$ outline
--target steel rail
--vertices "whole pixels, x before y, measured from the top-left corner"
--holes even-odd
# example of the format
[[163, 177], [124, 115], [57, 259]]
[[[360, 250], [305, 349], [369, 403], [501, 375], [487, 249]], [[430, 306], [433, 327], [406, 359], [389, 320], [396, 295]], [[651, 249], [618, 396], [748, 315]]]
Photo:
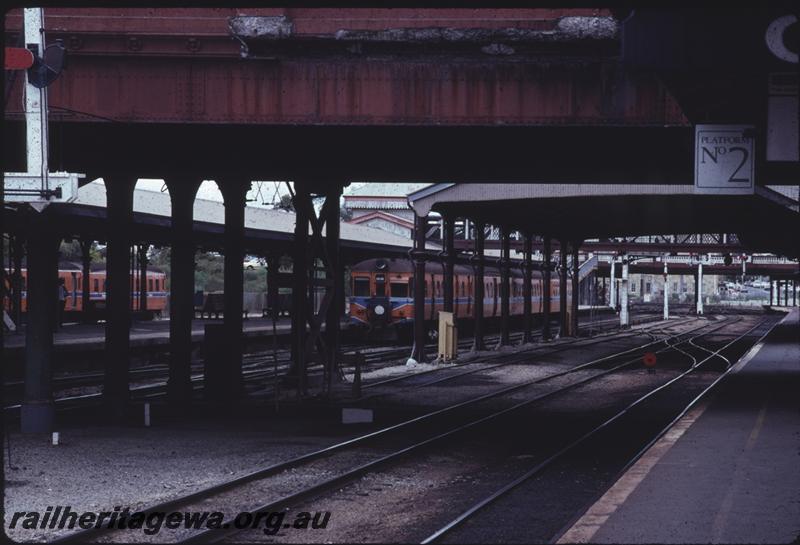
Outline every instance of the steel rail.
[[[612, 480], [612, 482], [616, 482], [654, 445], [665, 435], [721, 381], [733, 370], [733, 366], [730, 366], [708, 386], [696, 396], [665, 426], [644, 446], [632, 457], [628, 460], [624, 467], [620, 470]], [[588, 510], [605, 492], [605, 490], [599, 493], [592, 501], [588, 502], [585, 508], [566, 525], [563, 530], [550, 541], [555, 543], [573, 524], [585, 514]], [[747, 353], [740, 358], [740, 361], [753, 351], [780, 322], [780, 319], [763, 334], [759, 337]], [[768, 320], [764, 319], [756, 327], [764, 324]]]
[[[463, 407], [470, 406], [486, 400], [504, 395], [510, 392], [581, 370], [595, 365], [600, 361], [608, 360], [610, 355], [559, 372], [505, 388], [468, 400], [356, 437], [255, 471], [232, 480], [217, 484], [184, 496], [176, 498], [139, 510], [143, 513], [165, 511], [193, 501], [207, 498], [244, 484], [264, 478], [317, 459], [387, 434], [451, 412]], [[88, 540], [89, 536], [114, 530], [102, 527], [83, 530], [57, 539], [52, 542], [62, 543], [81, 542]], [[709, 323], [678, 335], [684, 335], [708, 327]], [[623, 365], [630, 365], [635, 359], [624, 363]], [[625, 354], [632, 350], [626, 350], [619, 354]], [[361, 471], [368, 469], [362, 466]]]
[[[402, 457], [414, 451], [482, 424], [511, 412], [538, 402], [555, 395], [561, 394], [572, 389], [635, 363], [639, 363], [639, 358], [634, 358], [598, 373], [562, 387], [552, 390], [475, 420], [463, 424], [437, 435], [398, 450], [326, 480], [279, 499], [273, 501], [249, 512], [254, 516], [260, 513], [282, 509], [293, 503], [353, 479], [387, 463]], [[178, 542], [184, 544], [219, 541], [232, 532], [240, 531], [235, 526], [234, 518], [224, 522], [221, 529], [209, 529], [201, 531], [193, 536]], [[711, 332], [730, 324], [726, 322], [716, 328]], [[665, 347], [659, 351], [669, 350], [671, 347]], [[704, 336], [710, 332], [699, 334]]]
[[[710, 355], [703, 360], [677, 376], [635, 400], [613, 416], [584, 434], [556, 452], [524, 474], [474, 505], [444, 526], [423, 540], [421, 544], [434, 543], [485, 507], [506, 494], [546, 468], [564, 455], [616, 421], [649, 398], [696, 370], [704, 363], [711, 359], [714, 355]], [[767, 319], [764, 319], [746, 332], [716, 351], [721, 352], [745, 337], [752, 331], [764, 324]], [[722, 378], [723, 374], [713, 382], [712, 386]], [[711, 386], [703, 391], [708, 391]], [[731, 369], [725, 370], [725, 374]]]
[[[603, 334], [592, 337], [588, 339], [580, 338], [555, 344], [550, 344], [533, 347], [526, 351], [526, 355], [534, 352], [538, 353], [542, 350], [550, 350], [540, 355], [549, 355], [573, 348], [578, 348], [603, 342], [616, 335], [618, 339], [634, 337], [647, 332], [644, 328], [631, 333], [626, 331], [621, 334], [618, 330], [613, 330]], [[459, 363], [445, 367], [441, 367], [370, 383], [363, 384], [362, 389], [373, 387], [410, 379], [425, 375], [468, 365], [477, 365], [505, 358], [507, 359], [520, 354], [499, 353], [481, 358], [481, 362], [471, 361]], [[485, 366], [466, 372], [449, 376], [434, 382], [441, 382], [464, 375], [477, 372], [494, 367], [513, 364], [513, 360], [490, 367]], [[359, 401], [376, 397], [384, 394], [373, 394], [352, 400]], [[433, 383], [425, 383], [421, 385], [411, 385], [409, 389], [428, 385]]]

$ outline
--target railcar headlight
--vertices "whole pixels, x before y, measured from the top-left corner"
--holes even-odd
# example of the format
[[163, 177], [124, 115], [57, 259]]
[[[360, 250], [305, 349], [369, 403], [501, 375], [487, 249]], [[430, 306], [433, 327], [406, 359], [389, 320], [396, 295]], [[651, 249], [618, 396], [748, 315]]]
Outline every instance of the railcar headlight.
[[379, 316], [382, 316], [385, 312], [385, 310], [383, 306], [381, 305], [376, 305], [374, 309], [375, 314]]

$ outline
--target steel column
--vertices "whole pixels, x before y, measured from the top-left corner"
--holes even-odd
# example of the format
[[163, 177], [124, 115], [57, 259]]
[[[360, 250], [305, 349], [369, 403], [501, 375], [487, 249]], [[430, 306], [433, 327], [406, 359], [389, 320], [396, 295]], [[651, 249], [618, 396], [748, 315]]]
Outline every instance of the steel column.
[[697, 303], [696, 312], [698, 316], [703, 314], [702, 286], [703, 278], [702, 265], [702, 261], [698, 262], [697, 275], [697, 285], [696, 289], [697, 295]]
[[291, 313], [292, 323], [292, 367], [289, 374], [296, 379], [298, 396], [306, 395], [307, 389], [306, 382], [307, 378], [305, 346], [307, 337], [306, 325], [308, 310], [307, 306], [308, 278], [308, 233], [309, 225], [308, 208], [305, 203], [310, 202], [310, 195], [308, 186], [302, 182], [295, 182], [294, 187], [295, 192], [293, 200], [295, 209], [295, 221], [293, 263], [292, 309]]
[[87, 239], [80, 242], [81, 247], [82, 261], [82, 322], [89, 323], [92, 321], [91, 316], [91, 284], [90, 280], [91, 268], [91, 248], [93, 241]]
[[139, 311], [148, 311], [147, 299], [148, 295], [147, 282], [147, 271], [148, 259], [147, 254], [150, 244], [138, 245], [139, 281]]
[[617, 310], [617, 305], [616, 298], [617, 300], [616, 281], [615, 274], [616, 260], [616, 256], [613, 256], [610, 265], [610, 291], [609, 304], [613, 309]]
[[28, 240], [27, 279], [27, 324], [25, 332], [25, 368], [24, 397], [21, 409], [21, 432], [26, 433], [48, 433], [52, 430], [54, 414], [52, 387], [53, 324], [57, 313], [56, 304], [58, 249], [60, 240], [54, 236], [44, 218], [37, 218], [32, 221]]
[[542, 303], [542, 339], [546, 341], [551, 338], [550, 322], [551, 308], [551, 261], [552, 257], [551, 246], [551, 239], [548, 235], [544, 237], [543, 258]]
[[510, 343], [510, 246], [510, 229], [506, 226], [501, 226], [501, 325], [500, 346], [507, 345]]
[[792, 306], [797, 306], [797, 297], [796, 280], [792, 279], [792, 299], [793, 301]]
[[524, 240], [523, 289], [523, 343], [528, 343], [532, 341], [532, 303], [531, 299], [532, 295], [531, 285], [532, 277], [532, 234], [528, 232], [524, 234]]
[[668, 272], [667, 255], [664, 255], [664, 259], [663, 278], [664, 282], [663, 295], [663, 319], [668, 321], [669, 317], [669, 289]]
[[560, 260], [559, 283], [559, 337], [569, 336], [568, 326], [569, 328], [569, 323], [567, 314], [568, 310], [567, 303], [567, 255], [568, 251], [567, 246], [567, 241], [563, 238], [560, 242]]
[[445, 265], [444, 269], [443, 288], [444, 292], [443, 296], [443, 310], [446, 312], [454, 312], [454, 235], [455, 219], [451, 216], [443, 216], [444, 236]]
[[12, 276], [13, 300], [13, 318], [18, 327], [21, 323], [22, 307], [22, 260], [25, 249], [23, 238], [20, 234], [14, 235], [14, 242], [12, 247], [13, 251], [13, 258], [14, 270]]
[[327, 387], [330, 392], [331, 382], [336, 374], [338, 358], [340, 347], [340, 319], [344, 312], [344, 284], [343, 264], [340, 258], [340, 215], [339, 200], [342, 190], [341, 186], [336, 185], [337, 189], [329, 191], [326, 195], [326, 201], [330, 201], [326, 210], [327, 214], [323, 219], [325, 223], [326, 233], [325, 242], [326, 248], [327, 274], [333, 273], [333, 277], [326, 280], [333, 282], [326, 287], [330, 292], [331, 301], [327, 311], [325, 336], [328, 352]]
[[414, 214], [414, 249], [412, 256], [414, 267], [414, 342], [412, 354], [412, 359], [418, 362], [425, 362], [424, 346], [426, 341], [425, 328], [425, 259], [424, 255], [425, 245], [425, 234], [427, 223], [426, 218]]
[[103, 400], [113, 418], [121, 417], [129, 397], [129, 363], [130, 341], [129, 337], [131, 321], [130, 306], [131, 297], [130, 288], [130, 267], [131, 229], [133, 210], [133, 192], [137, 180], [135, 176], [127, 175], [104, 176], [107, 196], [107, 213], [109, 231], [107, 253], [106, 325], [105, 329], [106, 347], [106, 370], [104, 379]]
[[620, 290], [621, 299], [620, 320], [620, 326], [626, 329], [629, 325], [629, 316], [628, 299], [629, 291], [628, 282], [629, 266], [627, 257], [622, 259], [622, 272]]
[[578, 261], [579, 257], [578, 251], [579, 251], [580, 242], [572, 242], [572, 289], [570, 327], [570, 336], [578, 336], [578, 316], [580, 295], [579, 291], [579, 265]]
[[223, 196], [225, 211], [224, 250], [224, 284], [223, 321], [229, 342], [227, 360], [230, 366], [229, 394], [233, 400], [242, 390], [242, 339], [243, 317], [243, 273], [246, 194], [251, 185], [250, 180], [234, 177], [218, 180], [218, 186]]
[[474, 293], [475, 293], [474, 316], [475, 321], [474, 326], [474, 337], [473, 350], [485, 350], [484, 335], [484, 299], [485, 295], [484, 256], [485, 228], [485, 223], [476, 221], [474, 227], [475, 238], [474, 241], [474, 252], [477, 259], [476, 267], [475, 286]]
[[277, 318], [279, 306], [278, 276], [280, 260], [277, 254], [272, 253], [267, 256], [267, 306]]
[[170, 347], [169, 376], [167, 384], [168, 403], [176, 408], [188, 405], [192, 398], [191, 374], [192, 326], [194, 315], [194, 262], [196, 249], [193, 240], [193, 207], [196, 194], [201, 182], [200, 179], [174, 177], [166, 180], [171, 202], [171, 237], [170, 260], [169, 295], [170, 329]]
[[774, 282], [771, 276], [769, 278], [769, 284], [770, 288], [769, 295], [769, 302], [770, 306], [774, 304]]

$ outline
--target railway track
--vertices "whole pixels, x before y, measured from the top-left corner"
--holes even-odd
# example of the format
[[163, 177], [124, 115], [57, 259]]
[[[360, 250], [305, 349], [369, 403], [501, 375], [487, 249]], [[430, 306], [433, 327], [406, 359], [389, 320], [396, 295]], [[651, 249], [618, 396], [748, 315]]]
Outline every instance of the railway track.
[[[530, 360], [531, 355], [542, 356], [554, 354], [576, 348], [581, 348], [601, 343], [607, 342], [610, 335], [617, 339], [637, 336], [643, 334], [656, 340], [656, 336], [651, 332], [663, 332], [671, 327], [660, 324], [623, 333], [611, 331], [588, 339], [579, 338], [550, 345], [541, 345], [524, 351], [520, 353], [499, 353], [494, 355], [481, 357], [479, 361], [470, 361], [453, 364], [412, 374], [367, 383], [363, 385], [362, 389], [372, 388], [402, 382], [409, 388], [416, 388], [438, 384], [476, 373], [510, 365], [518, 364]], [[382, 396], [387, 394], [376, 393], [363, 396], [355, 401], [359, 402]], [[435, 379], [425, 380], [431, 375], [436, 375]]]
[[[290, 351], [286, 349], [278, 349], [274, 355], [272, 351], [255, 352], [243, 356], [243, 375], [246, 391], [253, 391], [263, 387], [267, 383], [281, 377], [288, 371], [290, 364]], [[166, 381], [169, 371], [167, 365], [154, 365], [131, 369], [129, 373], [131, 381], [131, 396], [133, 401], [151, 401], [164, 397], [166, 393]], [[367, 365], [361, 372], [368, 372], [395, 363], [398, 358], [408, 357], [408, 347], [379, 347], [364, 352]], [[78, 374], [57, 376], [53, 378], [55, 392], [80, 388], [101, 388], [104, 373], [92, 372]], [[100, 391], [83, 393], [72, 393], [65, 395], [57, 395], [55, 402], [58, 410], [69, 410], [93, 405], [100, 402], [102, 395]], [[5, 399], [21, 400], [24, 387], [23, 381], [11, 381], [4, 384]], [[203, 362], [193, 362], [191, 377], [194, 391], [202, 391], [203, 369]], [[5, 415], [17, 415], [21, 404], [17, 401], [4, 406]], [[342, 349], [343, 353], [353, 353], [361, 346], [357, 345], [343, 345]], [[459, 349], [466, 350], [473, 344], [471, 338], [459, 342]], [[322, 374], [322, 367], [318, 365], [309, 367], [309, 373]], [[522, 332], [514, 332], [511, 336], [512, 342], [521, 342]], [[486, 337], [487, 344], [499, 342], [499, 334]], [[426, 345], [426, 352], [435, 353], [436, 344]], [[615, 320], [602, 321], [604, 327], [610, 326]], [[649, 316], [637, 317], [642, 321], [654, 319]], [[349, 369], [344, 367], [341, 371], [345, 372]]]
[[[525, 521], [525, 518], [514, 518], [514, 504], [519, 502], [521, 497], [537, 497], [545, 487], [554, 485], [559, 473], [568, 473], [573, 481], [580, 472], [574, 468], [589, 459], [597, 465], [598, 452], [611, 451], [601, 463], [614, 466], [613, 477], [597, 487], [603, 491], [629, 468], [682, 417], [702, 400], [730, 371], [734, 363], [750, 348], [762, 339], [779, 321], [775, 319], [765, 318], [741, 334], [716, 336], [733, 338], [719, 347], [713, 349], [697, 343], [709, 333], [693, 337], [682, 343], [671, 345], [684, 357], [686, 367], [682, 372], [606, 413], [600, 421], [536, 463], [525, 472], [479, 500], [423, 539], [420, 543], [479, 541], [485, 537], [480, 525], [489, 523], [494, 527], [501, 527], [509, 520]], [[548, 533], [546, 521], [538, 520], [524, 528], [515, 528], [515, 535], [537, 542], [551, 542], [560, 537], [560, 532]], [[717, 375], [686, 388], [687, 392], [673, 392], [686, 381], [713, 363], [723, 363]], [[671, 394], [684, 400], [684, 404], [667, 411], [652, 408], [659, 403], [664, 406], [665, 395]], [[600, 492], [583, 499], [581, 514], [601, 496]], [[561, 532], [570, 525], [561, 520]], [[551, 520], [549, 532], [555, 528]], [[572, 496], [569, 501], [574, 504], [576, 500]], [[569, 496], [562, 487], [562, 495]], [[570, 520], [577, 520], [578, 516], [573, 515]], [[647, 430], [640, 429], [645, 422]], [[620, 458], [620, 452], [628, 455]], [[661, 418], [652, 418], [654, 413]]]
[[[432, 412], [257, 471], [250, 474], [150, 508], [147, 512], [176, 510], [191, 511], [213, 500], [215, 508], [229, 512], [242, 511], [246, 507], [240, 504], [243, 498], [260, 498], [267, 489], [273, 494], [284, 493], [277, 499], [256, 509], [246, 508], [253, 514], [282, 508], [336, 486], [344, 485], [356, 477], [402, 459], [410, 454], [546, 398], [568, 390], [605, 374], [640, 363], [639, 357], [630, 357], [631, 349], [619, 353], [577, 365], [569, 369], [495, 391]], [[505, 397], [514, 392], [569, 376], [582, 376], [591, 370], [590, 375], [556, 388], [546, 393], [491, 413], [476, 419], [468, 415], [480, 404]], [[657, 341], [650, 341], [641, 346], [663, 345], [658, 351], [669, 351], [703, 334], [698, 331], [705, 329], [716, 330], [726, 325], [727, 320], [720, 324], [705, 324], [689, 330], [667, 336]], [[110, 530], [101, 529], [80, 532], [66, 537], [64, 541], [99, 539], [111, 539]], [[213, 531], [177, 536], [192, 541], [202, 541], [224, 537], [227, 533]], [[298, 486], [295, 481], [287, 484], [278, 477], [287, 475], [308, 477], [311, 482]], [[598, 370], [600, 365], [608, 368]]]

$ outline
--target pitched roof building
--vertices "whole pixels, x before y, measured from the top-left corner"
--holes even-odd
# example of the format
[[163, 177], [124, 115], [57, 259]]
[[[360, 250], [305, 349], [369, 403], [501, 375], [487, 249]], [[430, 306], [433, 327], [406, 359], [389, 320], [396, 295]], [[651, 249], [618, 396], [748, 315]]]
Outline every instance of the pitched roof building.
[[407, 195], [429, 185], [428, 183], [366, 183], [359, 187], [353, 188], [344, 195], [344, 207], [352, 212], [352, 218], [347, 222], [384, 230], [411, 239], [413, 235], [414, 223], [414, 214], [408, 205]]

